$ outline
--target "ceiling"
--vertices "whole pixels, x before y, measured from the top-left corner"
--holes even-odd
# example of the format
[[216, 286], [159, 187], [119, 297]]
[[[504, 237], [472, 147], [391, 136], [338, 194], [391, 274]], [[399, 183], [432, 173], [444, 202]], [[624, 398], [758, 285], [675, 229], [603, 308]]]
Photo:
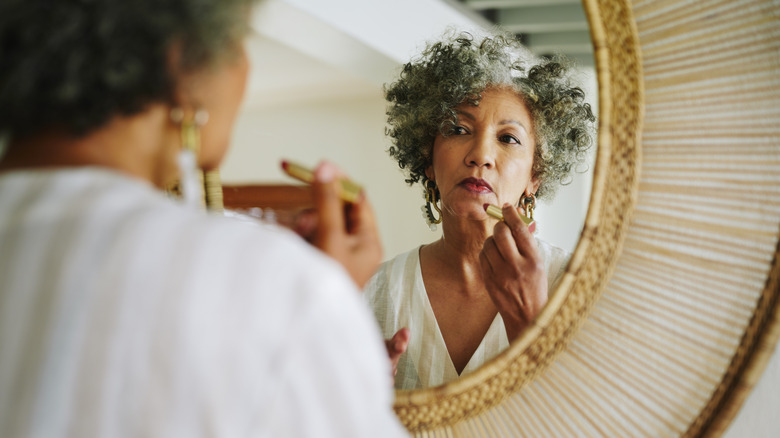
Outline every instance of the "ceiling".
[[453, 0], [262, 0], [255, 9], [251, 20], [254, 31], [248, 42], [248, 50], [253, 67], [248, 88], [246, 108], [260, 108], [314, 101], [365, 98], [381, 99], [383, 85], [395, 78], [402, 64], [419, 51], [426, 41], [439, 36], [450, 25], [466, 31], [491, 25], [486, 19]]
[[580, 0], [384, 0], [378, 1], [348, 0], [263, 0], [255, 10], [252, 21], [254, 33], [247, 46], [253, 66], [245, 107], [258, 109], [302, 102], [381, 97], [381, 86], [393, 79], [401, 65], [420, 50], [424, 42], [437, 37], [446, 29], [452, 27], [467, 31], [497, 25], [518, 35], [530, 50], [539, 55], [562, 53], [575, 59], [580, 66], [593, 67], [592, 49], [587, 22]]
[[593, 66], [593, 52], [588, 23], [581, 0], [455, 0], [470, 10], [506, 30], [516, 34], [530, 50], [539, 55], [546, 55], [560, 53], [572, 58], [579, 64], [585, 66]]

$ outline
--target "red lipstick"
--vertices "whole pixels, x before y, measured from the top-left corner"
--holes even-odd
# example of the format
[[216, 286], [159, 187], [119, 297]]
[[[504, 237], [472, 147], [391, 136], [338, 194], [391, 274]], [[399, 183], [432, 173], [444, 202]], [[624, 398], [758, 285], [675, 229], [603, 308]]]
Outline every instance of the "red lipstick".
[[458, 185], [469, 191], [480, 194], [487, 194], [493, 192], [492, 186], [486, 181], [480, 178], [469, 177], [461, 181]]

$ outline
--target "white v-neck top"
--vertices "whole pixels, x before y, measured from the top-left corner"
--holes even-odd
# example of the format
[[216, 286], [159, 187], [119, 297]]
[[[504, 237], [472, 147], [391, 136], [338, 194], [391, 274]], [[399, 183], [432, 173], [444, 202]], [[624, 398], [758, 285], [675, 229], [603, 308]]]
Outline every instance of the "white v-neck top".
[[[406, 327], [410, 329], [410, 341], [406, 352], [400, 358], [395, 379], [395, 389], [417, 389], [441, 385], [473, 371], [508, 347], [509, 343], [502, 317], [498, 313], [481, 342], [459, 376], [450, 357], [425, 289], [420, 264], [418, 247], [384, 263], [365, 288], [365, 296], [373, 310], [385, 338], [389, 339], [400, 329]], [[537, 245], [544, 260], [548, 276], [548, 290], [552, 289], [564, 271], [569, 258], [569, 253], [537, 238]]]

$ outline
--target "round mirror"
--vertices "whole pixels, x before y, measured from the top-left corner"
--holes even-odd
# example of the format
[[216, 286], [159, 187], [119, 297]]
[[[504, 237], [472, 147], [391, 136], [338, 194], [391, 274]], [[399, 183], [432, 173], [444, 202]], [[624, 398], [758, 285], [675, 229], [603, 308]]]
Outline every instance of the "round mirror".
[[[592, 195], [579, 241], [560, 286], [532, 329], [484, 367], [445, 386], [397, 393], [396, 411], [410, 430], [429, 436], [696, 435], [725, 430], [769, 357], [777, 337], [780, 268], [778, 252], [780, 165], [777, 161], [780, 89], [777, 2], [766, 0], [704, 1], [586, 1], [584, 7], [590, 23], [599, 88], [599, 145], [595, 159]], [[310, 82], [265, 94], [267, 125], [246, 116], [240, 123], [236, 141], [259, 147], [287, 142], [295, 146], [281, 155], [311, 164], [323, 156], [338, 162], [367, 187], [383, 229], [401, 224], [404, 237], [419, 232], [412, 244], [433, 240], [418, 214], [421, 197], [406, 195], [400, 173], [391, 167], [362, 174], [364, 163], [387, 163], [381, 85], [391, 79], [398, 64], [413, 55], [421, 42], [436, 37], [432, 20], [463, 27], [463, 4], [440, 10], [392, 19], [392, 5], [363, 6], [361, 2], [273, 1], [263, 3], [257, 18], [261, 35], [272, 43], [295, 47], [320, 63], [279, 70], [280, 81], [308, 75]], [[258, 181], [257, 175], [278, 175], [271, 180], [282, 181], [276, 163], [230, 157], [224, 170], [226, 182]], [[317, 147], [323, 136], [338, 143], [358, 139], [359, 146], [344, 152]], [[402, 50], [392, 49], [383, 38], [413, 38]], [[385, 242], [388, 256], [410, 248], [394, 239]], [[316, 111], [293, 108], [307, 96], [320, 103]], [[274, 47], [266, 47], [254, 65], [258, 70], [264, 56], [274, 60]], [[399, 25], [430, 29], [427, 35], [415, 35]], [[347, 109], [349, 100], [363, 102], [362, 109]], [[280, 121], [284, 112], [295, 116], [293, 123]], [[315, 31], [307, 39], [297, 26]], [[360, 123], [368, 113], [376, 125]], [[395, 180], [401, 196], [387, 188]], [[376, 174], [383, 183], [375, 187], [370, 182]], [[375, 12], [386, 19], [367, 20]], [[331, 51], [338, 40], [343, 52]]]
[[[396, 5], [385, 10], [320, 10], [314, 4], [306, 11], [283, 2], [263, 3], [255, 25], [262, 32], [250, 41], [250, 53], [255, 55], [249, 98], [237, 126], [234, 143], [220, 174], [229, 191], [235, 184], [278, 184], [291, 182], [278, 168], [278, 160], [289, 159], [311, 165], [324, 158], [337, 162], [355, 180], [364, 186], [376, 212], [387, 261], [441, 238], [443, 225], [432, 231], [420, 210], [426, 204], [422, 184], [408, 185], [395, 160], [387, 152], [393, 143], [385, 133], [388, 103], [383, 96], [383, 87], [397, 80], [402, 64], [417, 56], [427, 43], [443, 38], [445, 33], [472, 32], [477, 40], [496, 24], [514, 33], [525, 46], [521, 52], [526, 70], [537, 63], [540, 56], [560, 53], [575, 63], [566, 76], [585, 93], [585, 99], [594, 113], [598, 113], [598, 97], [592, 48], [582, 5], [576, 1], [564, 6], [566, 20], [549, 7], [510, 5], [510, 1], [502, 8], [486, 8], [484, 4], [465, 3], [457, 7], [437, 1], [414, 3], [412, 10]], [[510, 338], [493, 306], [474, 326], [480, 337], [468, 342], [456, 342], [469, 337], [460, 330], [448, 330], [439, 312], [445, 313], [425, 291], [414, 295], [419, 303], [405, 315], [393, 318], [409, 329], [411, 338], [396, 380], [397, 388], [423, 388], [442, 384], [474, 371], [509, 345]], [[553, 180], [557, 190], [552, 200], [540, 199], [534, 209], [537, 245], [542, 245], [551, 293], [565, 269], [566, 261], [578, 243], [588, 207], [597, 147], [593, 146], [578, 156], [573, 170], [561, 185]], [[425, 21], [412, 39], [407, 31], [404, 40], [372, 41], [379, 29], [362, 29], [366, 33], [353, 37], [344, 34], [361, 31], [352, 26], [371, 16], [401, 17], [410, 13], [443, 18], [438, 22]], [[403, 327], [387, 326], [380, 311], [375, 309], [387, 339]], [[302, 27], [279, 29], [277, 22], [290, 21], [293, 14]], [[595, 146], [595, 123], [586, 121], [582, 127], [590, 130], [590, 144]], [[441, 361], [430, 363], [422, 358], [441, 355]], [[517, 18], [532, 13], [533, 23]], [[359, 56], [366, 59], [362, 62], [353, 62]], [[264, 63], [262, 59], [273, 59], [274, 63]], [[264, 157], [278, 157], [271, 163]], [[482, 233], [480, 224], [473, 233]]]

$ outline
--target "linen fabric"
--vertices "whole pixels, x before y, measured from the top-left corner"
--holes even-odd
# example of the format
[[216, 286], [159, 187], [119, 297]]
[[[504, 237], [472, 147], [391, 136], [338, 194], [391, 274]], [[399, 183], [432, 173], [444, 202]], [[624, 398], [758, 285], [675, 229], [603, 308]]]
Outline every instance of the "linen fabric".
[[353, 437], [406, 435], [392, 411], [392, 391], [389, 365], [379, 332], [356, 287], [341, 266], [282, 228], [254, 225], [185, 208], [145, 182], [107, 170], [92, 168], [46, 171], [15, 171], [0, 174], [0, 437], [204, 437]]
[[[374, 313], [385, 338], [389, 339], [400, 329], [406, 327], [410, 329], [410, 338], [406, 352], [400, 356], [395, 381], [395, 389], [418, 389], [441, 385], [473, 371], [508, 347], [509, 342], [501, 315], [497, 314], [477, 349], [459, 376], [450, 357], [425, 289], [420, 266], [419, 247], [384, 262], [366, 286], [365, 296]], [[548, 277], [548, 290], [552, 291], [565, 270], [570, 254], [566, 251], [537, 238], [537, 246], [543, 259]]]

